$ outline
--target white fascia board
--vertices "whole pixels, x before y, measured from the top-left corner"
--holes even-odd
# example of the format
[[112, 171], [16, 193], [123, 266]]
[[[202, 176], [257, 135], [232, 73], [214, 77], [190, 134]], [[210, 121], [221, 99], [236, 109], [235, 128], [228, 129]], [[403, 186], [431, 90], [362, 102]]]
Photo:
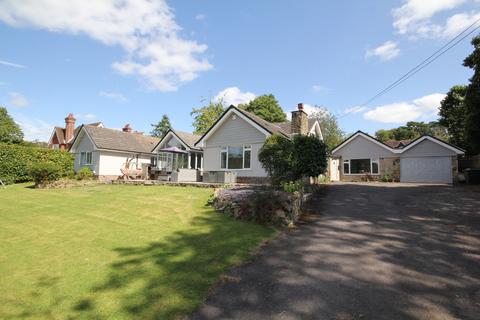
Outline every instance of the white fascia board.
[[389, 147], [378, 141], [367, 135], [362, 132], [357, 132], [357, 133], [353, 135], [332, 151], [332, 155], [339, 150], [349, 143], [354, 139], [359, 136], [361, 136], [374, 143], [393, 153], [397, 154], [401, 153], [403, 149], [394, 149]]
[[76, 138], [74, 143], [70, 149], [70, 152], [75, 154], [76, 148], [80, 140], [84, 138], [82, 137], [84, 136], [80, 137], [81, 132], [83, 135], [87, 136], [90, 141], [94, 147], [94, 150], [98, 150], [98, 149], [92, 138], [90, 136], [86, 130], [85, 127], [82, 127], [81, 131], [77, 134], [77, 138]]
[[190, 149], [174, 131], [173, 129], [169, 129], [171, 130], [158, 142], [156, 147], [152, 150], [152, 153], [157, 153], [158, 151], [158, 149], [164, 140], [165, 140], [173, 135], [187, 150], [187, 151], [191, 151], [191, 147]]
[[204, 147], [205, 140], [207, 140], [230, 116], [233, 113], [241, 118], [258, 130], [262, 133], [266, 135], [267, 137], [271, 135], [271, 133], [266, 130], [250, 119], [242, 113], [238, 111], [234, 108], [233, 107], [225, 113], [222, 117], [210, 130], [201, 140], [195, 144], [201, 147]]
[[461, 155], [465, 153], [464, 151], [448, 144], [442, 141], [429, 136], [423, 136], [412, 143], [408, 145], [405, 148], [401, 149], [403, 153], [404, 152], [412, 148], [416, 145], [425, 140], [429, 140], [430, 141], [438, 144], [446, 148], [455, 152], [456, 154]]

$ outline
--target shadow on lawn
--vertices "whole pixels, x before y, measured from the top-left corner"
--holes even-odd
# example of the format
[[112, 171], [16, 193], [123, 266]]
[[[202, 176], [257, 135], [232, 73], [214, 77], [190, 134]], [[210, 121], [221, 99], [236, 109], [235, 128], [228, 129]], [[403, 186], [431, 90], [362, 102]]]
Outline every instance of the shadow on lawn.
[[121, 313], [133, 319], [171, 319], [187, 313], [200, 304], [212, 284], [217, 280], [220, 273], [233, 263], [237, 263], [240, 257], [244, 258], [249, 252], [268, 232], [261, 226], [237, 222], [227, 221], [225, 217], [206, 208], [211, 213], [194, 219], [191, 229], [176, 232], [164, 241], [151, 243], [143, 247], [125, 247], [115, 249], [119, 257], [118, 261], [112, 264], [110, 273], [105, 282], [92, 289], [92, 294], [75, 305], [73, 309], [74, 314], [82, 317], [100, 319], [104, 315], [107, 319], [113, 314], [104, 314], [102, 304], [97, 304], [104, 296], [114, 297], [115, 314]]

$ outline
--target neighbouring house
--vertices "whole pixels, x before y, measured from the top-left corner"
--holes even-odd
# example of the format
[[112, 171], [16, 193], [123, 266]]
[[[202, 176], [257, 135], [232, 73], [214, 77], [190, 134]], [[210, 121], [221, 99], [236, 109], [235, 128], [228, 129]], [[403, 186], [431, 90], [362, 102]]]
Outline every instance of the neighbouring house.
[[203, 149], [203, 162], [204, 180], [208, 180], [213, 175], [223, 175], [227, 172], [235, 173], [237, 182], [265, 182], [267, 173], [258, 159], [258, 154], [266, 139], [273, 134], [278, 134], [289, 139], [296, 134], [313, 135], [323, 140], [322, 134], [319, 123], [316, 119], [309, 119], [303, 108], [303, 104], [299, 103], [297, 110], [292, 112], [291, 121], [280, 123], [270, 123], [251, 113], [231, 105], [212, 126], [198, 141], [195, 146]]
[[[54, 149], [64, 150], [68, 150], [71, 146], [74, 139], [80, 127], [75, 127], [75, 122], [76, 120], [71, 112], [65, 119], [65, 128], [60, 127], [56, 126], [54, 127], [48, 143], [49, 148]], [[89, 124], [89, 126], [102, 127], [104, 125], [100, 122]]]
[[133, 169], [146, 171], [146, 167], [151, 165], [155, 155], [152, 151], [159, 141], [159, 139], [154, 137], [148, 136], [138, 132], [134, 132], [128, 123], [121, 131], [107, 128], [102, 126], [82, 125], [78, 130], [78, 132], [69, 150], [75, 155], [74, 166], [75, 172], [84, 167], [90, 168], [99, 179], [116, 179], [122, 175], [121, 169], [128, 165], [128, 169]]
[[395, 141], [382, 142], [361, 131], [357, 131], [333, 150], [329, 163], [330, 180], [335, 181], [362, 181], [379, 180], [383, 177], [388, 177], [396, 181], [420, 183], [455, 183], [458, 170], [458, 156], [465, 154], [463, 150], [437, 138], [426, 135], [413, 140]]

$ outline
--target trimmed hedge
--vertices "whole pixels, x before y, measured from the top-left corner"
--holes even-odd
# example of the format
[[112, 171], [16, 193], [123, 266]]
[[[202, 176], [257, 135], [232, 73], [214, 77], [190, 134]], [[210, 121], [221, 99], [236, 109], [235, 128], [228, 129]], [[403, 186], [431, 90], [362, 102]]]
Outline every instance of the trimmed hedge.
[[34, 165], [40, 163], [50, 163], [57, 166], [62, 177], [68, 176], [72, 177], [74, 175], [73, 164], [73, 155], [68, 152], [43, 148], [14, 144], [0, 143], [0, 178], [5, 184], [9, 184], [22, 182], [33, 181], [33, 179], [29, 173], [29, 169]]
[[40, 162], [30, 166], [29, 171], [30, 176], [32, 177], [34, 181], [37, 186], [49, 182], [58, 180], [61, 176], [60, 169], [56, 164], [48, 162]]

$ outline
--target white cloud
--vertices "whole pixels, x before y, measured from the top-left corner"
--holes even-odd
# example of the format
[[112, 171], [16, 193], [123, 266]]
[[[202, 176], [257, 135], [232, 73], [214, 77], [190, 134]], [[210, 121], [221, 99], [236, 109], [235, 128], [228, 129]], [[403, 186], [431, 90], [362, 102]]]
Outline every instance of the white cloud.
[[392, 13], [395, 19], [393, 25], [400, 34], [404, 34], [420, 30], [429, 24], [431, 18], [436, 14], [443, 11], [450, 10], [464, 3], [467, 0], [406, 0], [404, 4], [401, 7], [393, 9]]
[[25, 140], [32, 141], [37, 140], [46, 142], [49, 139], [53, 129], [53, 125], [48, 124], [42, 120], [29, 118], [21, 114], [14, 116], [15, 121], [21, 128], [24, 134]]
[[450, 38], [455, 36], [462, 31], [479, 19], [480, 19], [480, 12], [475, 13], [474, 12], [470, 13], [464, 13], [456, 14], [448, 18], [445, 24], [441, 29], [440, 36], [447, 37], [445, 38]]
[[319, 84], [316, 84], [312, 86], [312, 90], [315, 92], [320, 93], [327, 93], [331, 90], [330, 89], [326, 87]]
[[221, 91], [214, 97], [214, 101], [223, 101], [224, 104], [228, 106], [231, 105], [235, 105], [247, 103], [254, 99], [255, 99], [256, 95], [251, 92], [243, 92], [237, 87], [229, 87]]
[[122, 47], [126, 53], [124, 59], [113, 63], [112, 67], [121, 74], [139, 76], [149, 88], [164, 91], [174, 91], [182, 84], [189, 82], [198, 77], [200, 72], [208, 71], [213, 67], [206, 58], [199, 57], [207, 50], [207, 45], [198, 43], [192, 40], [184, 39], [181, 35], [181, 27], [177, 24], [172, 10], [164, 0], [151, 1], [147, 0], [109, 0], [97, 1], [69, 0], [68, 2], [53, 0], [5, 0], [0, 3], [0, 20], [13, 27], [31, 27], [43, 29], [53, 32], [72, 34], [84, 34], [106, 45]]
[[367, 110], [367, 107], [361, 106], [353, 106], [355, 107], [348, 108], [343, 111], [343, 114], [353, 114], [362, 112]]
[[29, 105], [29, 103], [28, 99], [21, 94], [17, 92], [11, 92], [9, 93], [10, 99], [10, 104], [16, 107], [25, 107]]
[[[19, 64], [3, 60], [0, 60], [0, 64], [2, 65], [18, 68], [26, 68], [26, 66]], [[0, 16], [1, 18], [1, 14], [0, 12]]]
[[368, 49], [365, 55], [366, 58], [375, 57], [377, 57], [384, 61], [390, 60], [396, 57], [400, 54], [400, 50], [397, 45], [397, 43], [391, 41], [387, 41], [381, 45], [380, 46], [373, 49]]
[[115, 100], [119, 102], [125, 102], [129, 100], [126, 97], [119, 93], [113, 92], [100, 91], [98, 94], [99, 94], [99, 96]]
[[436, 93], [416, 99], [411, 102], [399, 102], [376, 107], [373, 109], [364, 113], [363, 115], [365, 119], [378, 122], [387, 123], [401, 123], [418, 120], [428, 120], [434, 118], [438, 112], [438, 110], [441, 101], [445, 98], [445, 94]]
[[465, 29], [475, 21], [480, 18], [480, 12], [460, 13], [455, 14], [449, 17], [442, 23], [433, 22], [435, 15], [457, 8], [463, 4], [473, 0], [437, 0], [433, 1], [419, 0], [407, 0], [402, 6], [393, 10], [392, 12], [394, 19], [393, 25], [398, 33], [408, 35], [411, 39], [424, 38], [451, 38]]
[[201, 21], [202, 21], [206, 19], [206, 15], [204, 14], [197, 14], [195, 17], [196, 20]]

